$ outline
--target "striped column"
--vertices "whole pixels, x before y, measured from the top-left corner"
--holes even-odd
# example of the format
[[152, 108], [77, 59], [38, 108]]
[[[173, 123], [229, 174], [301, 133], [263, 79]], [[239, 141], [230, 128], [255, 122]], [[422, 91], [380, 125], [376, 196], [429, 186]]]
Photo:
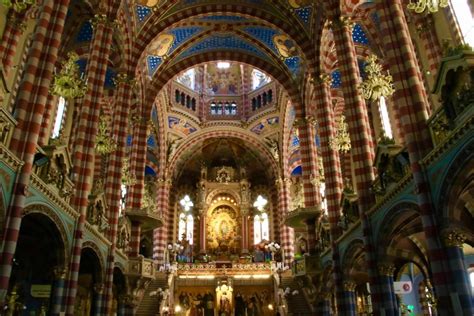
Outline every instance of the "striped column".
[[250, 251], [248, 251], [249, 245], [249, 235], [250, 231], [249, 226], [249, 210], [247, 209], [242, 209], [241, 212], [241, 250], [242, 254], [246, 254]]
[[103, 96], [105, 77], [110, 50], [112, 45], [113, 25], [106, 15], [96, 15], [94, 22], [94, 32], [88, 66], [87, 91], [82, 104], [77, 124], [74, 158], [74, 168], [73, 174], [75, 185], [75, 193], [72, 201], [72, 205], [78, 211], [80, 215], [75, 228], [70, 268], [70, 274], [68, 279], [67, 294], [65, 298], [66, 315], [74, 315], [74, 308], [77, 291], [77, 284], [78, 280], [84, 229], [87, 212], [87, 208], [89, 201], [88, 197], [91, 191], [94, 173], [95, 145], [95, 138], [97, 134], [101, 100]]
[[381, 294], [381, 299], [384, 310], [386, 316], [399, 316], [399, 310], [393, 285], [394, 281], [393, 276], [395, 269], [395, 265], [383, 263], [378, 265], [379, 273], [380, 277], [379, 278]]
[[108, 208], [108, 212], [107, 216], [109, 224], [108, 237], [112, 243], [109, 254], [106, 271], [105, 292], [105, 303], [106, 313], [110, 312], [112, 302], [113, 272], [115, 261], [115, 254], [117, 243], [118, 226], [121, 203], [122, 167], [125, 155], [128, 125], [128, 113], [132, 102], [133, 80], [126, 74], [122, 73], [117, 75], [115, 82], [117, 93], [113, 116], [112, 131], [112, 137], [116, 142], [117, 148], [109, 157], [106, 175], [106, 181], [105, 190]]
[[326, 189], [325, 187], [325, 194], [327, 203], [328, 221], [329, 219], [332, 251], [333, 273], [337, 304], [343, 304], [343, 277], [339, 255], [339, 250], [336, 241], [341, 234], [341, 230], [338, 225], [341, 210], [340, 203], [342, 197], [343, 187], [342, 174], [339, 155], [338, 151], [329, 145], [330, 141], [336, 133], [336, 129], [333, 110], [331, 103], [330, 90], [330, 77], [327, 75], [323, 75], [315, 81], [315, 97], [317, 116], [319, 123], [318, 129], [321, 143], [321, 152], [323, 163]]
[[[385, 43], [386, 62], [390, 65], [390, 70], [394, 80], [395, 92], [392, 99], [398, 106], [403, 132], [403, 137], [409, 154], [410, 166], [415, 185], [415, 191], [418, 200], [428, 251], [428, 255], [432, 276], [432, 280], [438, 300], [437, 308], [439, 313], [443, 315], [453, 310], [451, 299], [451, 292], [464, 293], [464, 285], [459, 288], [460, 283], [452, 282], [457, 275], [457, 271], [453, 271], [450, 264], [448, 255], [441, 244], [435, 217], [435, 208], [432, 203], [430, 188], [425, 171], [421, 163], [422, 158], [432, 149], [431, 137], [427, 126], [428, 110], [428, 105], [424, 96], [423, 84], [418, 75], [419, 71], [415, 58], [414, 50], [405, 18], [403, 12], [403, 3], [399, 0], [389, 1], [380, 4], [380, 15], [382, 26], [382, 33]], [[464, 308], [463, 313], [468, 314], [473, 314], [471, 301]]]
[[130, 163], [130, 170], [134, 175], [136, 179], [136, 183], [134, 185], [130, 186], [127, 194], [126, 209], [133, 209], [137, 210], [141, 209], [141, 202], [144, 195], [145, 187], [145, 169], [146, 159], [147, 141], [148, 119], [138, 116], [132, 118], [133, 133], [132, 136], [132, 147]]
[[93, 301], [94, 307], [94, 316], [103, 316], [104, 314], [103, 308], [104, 298], [104, 293], [105, 285], [101, 283], [97, 283], [99, 284], [95, 284], [93, 289], [94, 293], [93, 298], [94, 296], [94, 303]]
[[206, 226], [207, 215], [206, 215], [204, 210], [201, 209], [199, 212], [200, 213], [199, 230], [199, 236], [200, 250], [200, 254], [206, 254], [206, 242], [207, 242], [206, 238], [207, 234], [206, 229], [207, 224]]
[[0, 45], [0, 58], [4, 73], [5, 77], [8, 77], [12, 66], [13, 66], [13, 60], [17, 52], [17, 48], [19, 39], [26, 26], [25, 21], [24, 22], [25, 17], [20, 15], [14, 10], [9, 10], [7, 17], [7, 24], [6, 22]]
[[431, 73], [432, 78], [436, 78], [437, 73], [440, 61], [442, 57], [442, 49], [438, 39], [436, 35], [436, 31], [434, 28], [434, 22], [431, 15], [423, 16], [415, 13], [415, 18], [416, 28], [424, 47], [427, 54], [428, 69]]
[[40, 133], [38, 141], [38, 146], [44, 146], [48, 144], [51, 134], [48, 132], [52, 132], [52, 128], [55, 126], [50, 126], [55, 123], [54, 121], [54, 117], [57, 110], [57, 102], [58, 98], [50, 93], [45, 106], [45, 109], [41, 125]]
[[355, 49], [352, 40], [352, 27], [350, 21], [346, 18], [341, 16], [337, 6], [334, 10], [332, 27], [338, 59], [338, 62], [341, 73], [342, 89], [344, 97], [346, 115], [352, 148], [351, 149], [352, 160], [356, 182], [359, 212], [361, 218], [368, 271], [371, 286], [371, 290], [375, 311], [383, 307], [379, 305], [379, 295], [377, 287], [376, 250], [373, 244], [370, 223], [364, 212], [367, 212], [375, 201], [370, 189], [375, 177], [372, 165], [374, 156], [373, 145], [367, 111], [367, 107], [365, 101], [360, 93], [359, 86], [361, 82]]
[[141, 223], [137, 221], [132, 221], [131, 226], [131, 233], [129, 245], [130, 246], [130, 250], [128, 255], [131, 257], [138, 257], [140, 249], [141, 229]]
[[337, 305], [338, 309], [338, 315], [356, 315], [356, 292], [355, 294], [356, 285], [354, 282], [350, 281], [346, 281], [345, 283], [344, 281], [344, 303], [340, 306], [339, 301]]
[[464, 258], [463, 247], [466, 237], [457, 230], [444, 231], [442, 237], [445, 247], [446, 259], [448, 262], [450, 270], [450, 278], [451, 292], [450, 292], [452, 307], [453, 311], [467, 315], [469, 314], [474, 315], [473, 302], [473, 297], [471, 291], [471, 285], [467, 271], [468, 267]]
[[315, 179], [317, 179], [319, 175], [318, 168], [318, 161], [317, 148], [315, 142], [315, 127], [316, 121], [312, 116], [305, 119], [296, 120], [294, 124], [298, 129], [300, 142], [300, 152], [302, 168], [302, 172], [304, 191], [304, 197], [305, 207], [313, 207], [321, 205], [321, 198], [318, 185], [315, 185]]
[[[315, 126], [316, 122], [313, 117], [308, 117], [304, 120], [296, 121], [295, 123], [298, 128], [300, 141], [300, 149], [304, 195], [305, 208], [318, 207], [321, 205], [321, 196], [319, 190], [319, 181], [318, 158], [317, 149], [315, 141]], [[319, 218], [313, 218], [306, 221], [307, 236], [308, 244], [308, 250], [310, 255], [314, 255], [316, 252], [316, 223]]]
[[330, 316], [332, 315], [331, 310], [331, 293], [329, 292], [330, 293], [324, 292], [326, 293], [322, 293], [322, 297], [321, 297], [317, 307], [317, 314], [323, 316]]
[[22, 215], [32, 171], [34, 157], [36, 150], [40, 127], [57, 56], [65, 21], [69, 0], [45, 0], [40, 8], [33, 40], [28, 54], [27, 65], [21, 84], [16, 104], [17, 119], [18, 123], [13, 135], [11, 143], [11, 149], [24, 163], [16, 178], [5, 223], [3, 242], [0, 258], [0, 304], [3, 304], [8, 289], [12, 267], [12, 261], [17, 245]]
[[281, 214], [280, 223], [281, 247], [283, 251], [284, 255], [283, 261], [285, 265], [289, 265], [292, 263], [294, 255], [294, 232], [292, 228], [285, 225], [285, 219], [289, 211], [290, 189], [291, 180], [288, 178], [283, 178], [276, 181], [277, 188], [279, 193], [278, 208]]
[[154, 230], [153, 233], [153, 258], [158, 261], [159, 265], [164, 263], [164, 252], [167, 244], [169, 227], [167, 226], [170, 220], [169, 215], [169, 195], [171, 184], [171, 179], [158, 179], [157, 204], [157, 208], [156, 212], [162, 216], [163, 226]]
[[65, 285], [65, 281], [67, 273], [67, 270], [63, 267], [58, 267], [54, 272], [55, 276], [55, 280], [54, 284], [53, 291], [52, 305], [50, 309], [51, 310], [50, 315], [55, 316], [59, 316], [61, 311], [63, 297]]

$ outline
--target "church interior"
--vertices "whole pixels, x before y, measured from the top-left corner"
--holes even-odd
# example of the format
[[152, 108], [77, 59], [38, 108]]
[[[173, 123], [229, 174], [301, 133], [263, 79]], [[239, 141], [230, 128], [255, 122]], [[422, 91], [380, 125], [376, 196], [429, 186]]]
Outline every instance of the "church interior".
[[0, 307], [0, 316], [90, 315], [265, 316], [346, 315], [474, 315], [474, 1], [467, 0], [0, 0]]

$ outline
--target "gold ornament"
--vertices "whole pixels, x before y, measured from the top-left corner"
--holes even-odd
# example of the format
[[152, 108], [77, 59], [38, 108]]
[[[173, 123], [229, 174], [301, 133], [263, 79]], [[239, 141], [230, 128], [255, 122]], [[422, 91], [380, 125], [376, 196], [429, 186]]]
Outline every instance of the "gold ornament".
[[394, 92], [393, 83], [392, 85], [393, 79], [390, 74], [382, 75], [382, 66], [377, 63], [377, 56], [372, 54], [368, 57], [367, 64], [365, 68], [367, 75], [366, 79], [364, 81], [361, 85], [363, 97], [368, 100], [376, 101], [380, 99], [381, 96], [386, 97], [391, 96]]
[[121, 172], [122, 170], [122, 184], [127, 186], [131, 186], [136, 184], [137, 180], [135, 176], [135, 175], [130, 172], [130, 165], [128, 157], [123, 159], [122, 167]]
[[103, 115], [102, 115], [99, 122], [99, 127], [96, 139], [96, 141], [95, 148], [98, 154], [104, 155], [109, 154], [116, 150], [117, 145], [115, 141], [110, 137], [108, 129], [108, 121], [107, 116]]
[[87, 88], [84, 81], [80, 77], [80, 72], [79, 65], [75, 62], [80, 58], [77, 54], [73, 52], [69, 52], [67, 60], [63, 62], [61, 71], [54, 76], [54, 82], [51, 88], [51, 94], [63, 97], [67, 99], [70, 98], [76, 98], [84, 96], [86, 92]]
[[4, 5], [5, 7], [9, 8], [13, 6], [13, 10], [14, 10], [19, 13], [20, 13], [27, 9], [29, 5], [31, 5], [35, 3], [35, 1], [33, 0], [18, 0], [13, 2], [10, 0], [1, 0], [0, 3]]
[[407, 6], [408, 10], [412, 10], [416, 13], [422, 13], [426, 12], [429, 13], [433, 13], [438, 12], [439, 8], [443, 8], [447, 7], [449, 3], [448, 0], [417, 0], [415, 3], [410, 0], [410, 2]]
[[337, 150], [344, 153], [347, 153], [351, 148], [350, 136], [348, 132], [348, 126], [346, 122], [345, 121], [345, 117], [346, 116], [342, 115], [336, 120], [337, 127], [335, 136], [331, 138], [329, 142], [329, 146], [333, 149]]

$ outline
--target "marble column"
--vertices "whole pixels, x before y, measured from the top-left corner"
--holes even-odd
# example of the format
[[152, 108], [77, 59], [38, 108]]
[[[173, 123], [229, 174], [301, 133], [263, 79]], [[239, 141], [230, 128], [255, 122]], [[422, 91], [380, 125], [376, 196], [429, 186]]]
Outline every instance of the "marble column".
[[384, 311], [386, 316], [398, 316], [399, 314], [398, 306], [394, 289], [394, 282], [393, 275], [395, 270], [395, 266], [391, 264], [383, 263], [378, 266], [379, 273], [380, 291], [381, 299]]
[[66, 268], [62, 267], [56, 267], [54, 271], [55, 279], [53, 289], [53, 293], [52, 304], [50, 310], [50, 315], [55, 316], [59, 316], [61, 311], [63, 297], [65, 285], [65, 281], [67, 274]]

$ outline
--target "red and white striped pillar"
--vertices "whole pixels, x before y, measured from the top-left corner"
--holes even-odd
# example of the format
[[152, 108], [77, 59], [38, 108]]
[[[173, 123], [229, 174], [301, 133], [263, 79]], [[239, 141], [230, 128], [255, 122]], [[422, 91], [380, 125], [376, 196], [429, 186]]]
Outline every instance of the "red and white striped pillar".
[[277, 189], [279, 193], [279, 197], [278, 202], [279, 206], [278, 208], [281, 214], [280, 229], [281, 243], [281, 247], [283, 251], [284, 256], [283, 260], [284, 260], [285, 265], [290, 265], [293, 260], [294, 254], [294, 232], [292, 228], [285, 225], [285, 219], [289, 211], [290, 191], [291, 180], [288, 178], [279, 178], [276, 182]]
[[365, 214], [375, 201], [374, 197], [370, 189], [375, 177], [373, 168], [374, 150], [366, 104], [359, 87], [361, 81], [355, 48], [352, 39], [352, 26], [348, 18], [341, 15], [339, 1], [333, 1], [328, 4], [328, 13], [331, 20], [331, 27], [333, 32], [339, 67], [341, 72], [342, 89], [345, 103], [345, 111], [352, 148], [351, 152], [357, 190], [359, 211], [363, 233], [364, 243], [366, 251], [366, 259], [374, 308], [377, 312], [384, 307], [380, 305], [380, 294], [378, 288], [378, 273], [376, 263], [376, 251], [372, 238], [372, 232], [368, 218]]
[[112, 127], [112, 137], [116, 142], [117, 148], [109, 157], [106, 175], [106, 183], [105, 190], [108, 208], [108, 212], [107, 216], [109, 224], [108, 237], [112, 244], [109, 253], [106, 270], [105, 288], [104, 297], [105, 295], [104, 306], [107, 315], [110, 310], [112, 301], [113, 272], [115, 261], [115, 253], [117, 242], [117, 237], [119, 217], [121, 202], [122, 168], [123, 162], [126, 152], [126, 144], [128, 125], [128, 114], [132, 101], [133, 79], [128, 75], [123, 73], [117, 75], [115, 81], [117, 94], [115, 103]]
[[25, 72], [20, 86], [17, 101], [15, 105], [18, 123], [15, 129], [10, 146], [12, 150], [24, 163], [17, 175], [6, 220], [0, 259], [0, 306], [4, 301], [8, 290], [12, 267], [12, 261], [17, 245], [23, 211], [33, 166], [42, 118], [52, 78], [64, 27], [69, 0], [45, 0], [40, 7], [33, 40], [28, 54]]
[[108, 17], [106, 14], [96, 15], [94, 22], [94, 32], [88, 65], [87, 91], [82, 104], [77, 126], [74, 159], [73, 179], [75, 184], [75, 193], [71, 203], [74, 208], [78, 211], [80, 215], [75, 227], [74, 237], [67, 290], [67, 294], [65, 298], [66, 315], [74, 315], [74, 306], [77, 293], [77, 289], [83, 237], [88, 205], [89, 201], [88, 197], [92, 188], [94, 172], [95, 146], [95, 140], [98, 130], [98, 126], [101, 100], [103, 96], [104, 87], [108, 58], [112, 47], [113, 25], [114, 14], [112, 14], [114, 8], [108, 7], [110, 11]]
[[395, 92], [392, 99], [397, 103], [403, 131], [403, 137], [409, 154], [410, 166], [413, 177], [425, 235], [427, 242], [428, 254], [432, 275], [432, 281], [438, 301], [437, 308], [441, 315], [447, 314], [455, 308], [451, 293], [459, 293], [459, 298], [463, 314], [473, 314], [473, 303], [469, 295], [465, 295], [465, 283], [451, 281], [461, 279], [456, 267], [451, 266], [451, 261], [457, 261], [441, 243], [441, 238], [435, 216], [435, 207], [432, 201], [428, 178], [421, 162], [423, 158], [432, 149], [432, 142], [427, 123], [429, 105], [425, 97], [425, 92], [419, 74], [420, 70], [417, 66], [415, 52], [403, 11], [403, 2], [399, 0], [394, 0], [389, 3], [384, 2], [379, 5], [383, 37], [385, 46], [386, 61], [389, 65], [394, 80]]
[[[315, 126], [316, 122], [314, 118], [309, 116], [303, 120], [297, 120], [295, 124], [299, 131], [300, 147], [300, 152], [302, 168], [302, 173], [304, 192], [304, 202], [306, 208], [321, 207], [321, 197], [319, 189], [319, 183], [318, 179], [319, 175], [318, 164], [318, 158], [317, 147], [315, 142], [316, 138], [316, 133]], [[314, 255], [316, 252], [317, 245], [316, 228], [319, 218], [314, 217], [306, 221], [308, 248], [309, 254]]]
[[[322, 74], [321, 78], [316, 79], [315, 86], [315, 99], [320, 139], [321, 143], [321, 151], [325, 180], [325, 193], [327, 204], [328, 220], [330, 225], [331, 247], [332, 245], [333, 276], [336, 293], [336, 298], [338, 302], [344, 302], [344, 294], [343, 275], [339, 253], [338, 244], [335, 242], [342, 232], [338, 225], [341, 214], [340, 202], [343, 194], [343, 181], [339, 153], [337, 149], [330, 146], [330, 141], [336, 134], [335, 117], [331, 103], [330, 86], [330, 77]], [[348, 307], [340, 307], [344, 309], [348, 309]]]
[[171, 179], [164, 179], [162, 178], [158, 180], [157, 203], [157, 208], [156, 212], [161, 215], [163, 226], [154, 230], [153, 235], [153, 257], [159, 264], [164, 263], [164, 253], [167, 245], [169, 228], [168, 226], [170, 218], [169, 217], [169, 197], [171, 185]]

